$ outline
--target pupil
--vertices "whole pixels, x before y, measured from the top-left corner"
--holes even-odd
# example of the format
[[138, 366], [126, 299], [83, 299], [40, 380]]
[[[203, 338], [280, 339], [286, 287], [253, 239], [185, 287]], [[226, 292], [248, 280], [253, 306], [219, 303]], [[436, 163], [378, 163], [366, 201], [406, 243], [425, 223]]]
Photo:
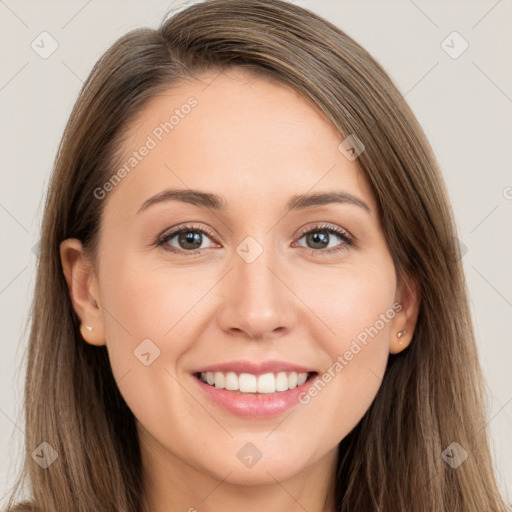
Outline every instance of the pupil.
[[186, 247], [188, 243], [192, 245], [196, 242], [197, 246], [190, 247], [190, 246], [184, 248], [193, 248], [191, 249], [199, 248], [201, 245], [201, 234], [197, 232], [191, 231], [185, 231], [180, 234], [179, 240], [180, 244], [184, 244]]
[[320, 244], [320, 247], [313, 247], [316, 248], [321, 248], [325, 247], [322, 244], [328, 245], [328, 233], [322, 232], [316, 232], [308, 235], [309, 240], [307, 241], [311, 241], [314, 245], [316, 244]]

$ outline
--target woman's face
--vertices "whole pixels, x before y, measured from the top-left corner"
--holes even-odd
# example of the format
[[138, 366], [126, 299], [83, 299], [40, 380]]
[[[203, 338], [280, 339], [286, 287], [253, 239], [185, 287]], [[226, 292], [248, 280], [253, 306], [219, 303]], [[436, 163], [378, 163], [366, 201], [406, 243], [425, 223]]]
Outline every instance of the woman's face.
[[406, 325], [394, 268], [379, 221], [376, 201], [351, 152], [338, 149], [344, 138], [309, 103], [291, 89], [240, 71], [202, 74], [201, 81], [189, 80], [155, 98], [139, 113], [122, 147], [116, 176], [90, 199], [105, 202], [96, 271], [90, 288], [98, 306], [89, 305], [81, 311], [93, 331], [82, 331], [91, 344], [106, 344], [117, 386], [137, 420], [144, 462], [159, 468], [180, 466], [183, 471], [198, 472], [235, 483], [279, 482], [319, 464], [334, 468], [338, 444], [366, 413], [379, 388], [389, 354], [407, 345], [407, 336], [397, 341], [396, 333]]

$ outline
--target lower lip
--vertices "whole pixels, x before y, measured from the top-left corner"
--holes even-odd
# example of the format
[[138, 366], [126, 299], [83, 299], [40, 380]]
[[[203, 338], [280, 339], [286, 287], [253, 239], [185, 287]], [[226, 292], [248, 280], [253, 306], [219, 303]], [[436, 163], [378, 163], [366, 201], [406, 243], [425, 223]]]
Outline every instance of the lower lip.
[[197, 383], [202, 391], [216, 404], [233, 414], [244, 417], [259, 418], [266, 418], [276, 416], [289, 409], [299, 403], [298, 398], [301, 393], [306, 392], [315, 380], [318, 375], [314, 375], [303, 384], [293, 389], [286, 391], [264, 394], [266, 393], [242, 393], [238, 391], [230, 391], [212, 386], [204, 382], [195, 376], [192, 377]]

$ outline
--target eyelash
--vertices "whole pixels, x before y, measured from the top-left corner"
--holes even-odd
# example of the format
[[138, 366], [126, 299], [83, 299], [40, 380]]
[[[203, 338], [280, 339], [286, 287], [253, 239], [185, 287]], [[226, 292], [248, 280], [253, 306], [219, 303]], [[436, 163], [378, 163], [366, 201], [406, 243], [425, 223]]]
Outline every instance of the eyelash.
[[[305, 235], [315, 232], [322, 232], [336, 235], [345, 242], [341, 247], [328, 249], [314, 249], [300, 246], [310, 254], [316, 256], [320, 255], [327, 256], [347, 249], [351, 247], [355, 247], [355, 241], [346, 231], [341, 228], [328, 224], [310, 227], [299, 232], [297, 240], [299, 240]], [[196, 231], [204, 234], [213, 239], [215, 238], [208, 229], [200, 228], [196, 225], [192, 224], [186, 224], [175, 229], [171, 232], [163, 235], [158, 238], [155, 244], [157, 247], [161, 247], [165, 250], [176, 254], [188, 256], [193, 256], [201, 252], [204, 249], [198, 249], [187, 251], [183, 250], [179, 250], [167, 244], [171, 239], [182, 232], [191, 231]]]

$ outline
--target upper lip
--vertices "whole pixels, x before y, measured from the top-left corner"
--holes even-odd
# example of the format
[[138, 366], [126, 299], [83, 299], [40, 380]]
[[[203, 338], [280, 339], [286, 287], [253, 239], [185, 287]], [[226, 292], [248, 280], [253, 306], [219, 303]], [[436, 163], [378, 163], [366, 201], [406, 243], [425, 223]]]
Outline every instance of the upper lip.
[[240, 373], [247, 373], [257, 375], [268, 373], [289, 372], [306, 373], [315, 372], [315, 370], [308, 367], [287, 362], [279, 361], [263, 361], [258, 363], [253, 361], [248, 361], [238, 360], [240, 361], [223, 362], [225, 363], [214, 364], [197, 369], [193, 373], [221, 372], [225, 373], [229, 372]]

